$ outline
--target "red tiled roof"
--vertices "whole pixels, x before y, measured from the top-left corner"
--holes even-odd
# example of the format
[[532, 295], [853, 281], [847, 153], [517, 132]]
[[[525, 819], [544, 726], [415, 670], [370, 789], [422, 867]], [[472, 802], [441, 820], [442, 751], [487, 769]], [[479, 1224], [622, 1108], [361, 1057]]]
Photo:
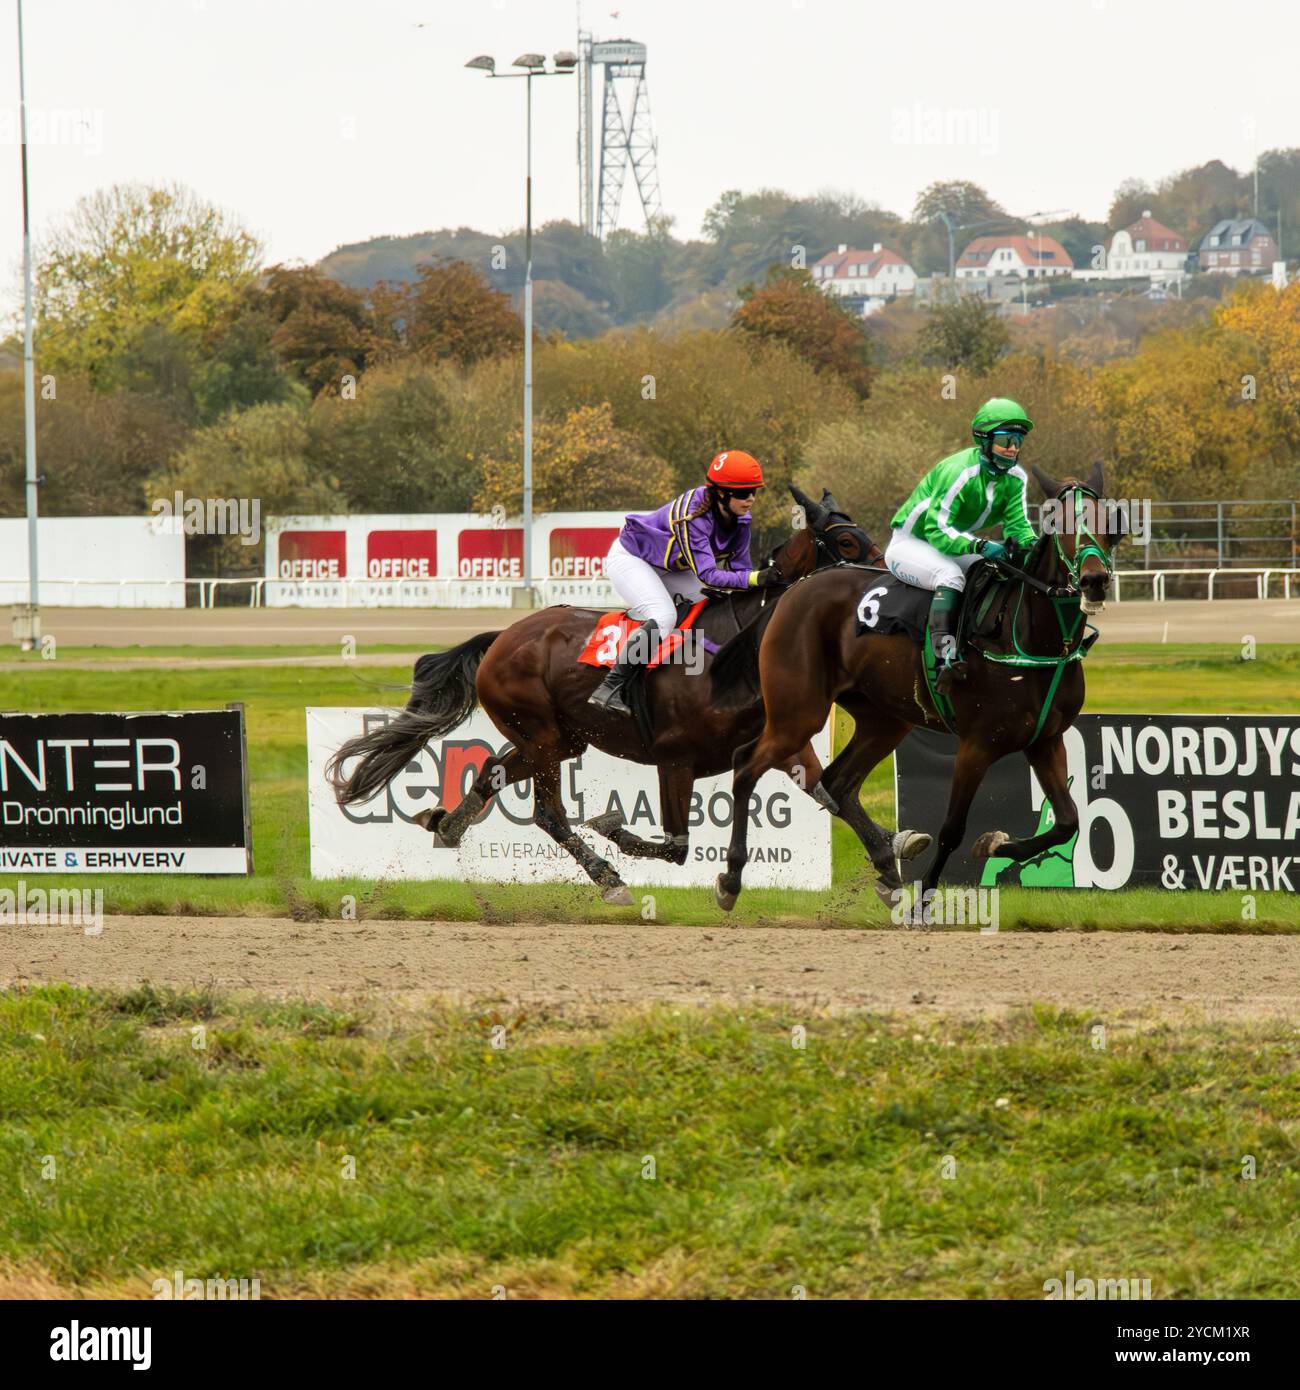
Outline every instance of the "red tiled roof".
[[1186, 239], [1180, 234], [1172, 230], [1150, 217], [1142, 216], [1125, 229], [1135, 244], [1138, 239], [1146, 239], [1148, 252], [1161, 250], [1173, 252], [1185, 252], [1187, 248]]
[[834, 267], [832, 275], [824, 278], [851, 278], [849, 267], [860, 264], [866, 266], [865, 278], [871, 278], [877, 275], [882, 267], [888, 264], [907, 264], [899, 254], [887, 248], [883, 248], [879, 251], [860, 251], [851, 249], [843, 253], [837, 252], [829, 253], [821, 258], [815, 265], [829, 265]]
[[1072, 262], [1064, 247], [1051, 236], [1002, 235], [977, 237], [963, 250], [957, 262], [957, 267], [979, 267], [988, 265], [993, 251], [1009, 248], [1015, 251], [1024, 265], [1031, 266], [1057, 265], [1072, 268]]

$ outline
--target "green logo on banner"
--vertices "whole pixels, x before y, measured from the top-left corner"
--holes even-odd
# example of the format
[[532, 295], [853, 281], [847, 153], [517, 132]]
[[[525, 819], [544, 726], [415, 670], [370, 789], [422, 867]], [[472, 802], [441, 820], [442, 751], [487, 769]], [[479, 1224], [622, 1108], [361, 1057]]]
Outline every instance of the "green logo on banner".
[[[1071, 888], [1075, 886], [1073, 858], [1078, 836], [1077, 832], [1069, 840], [1044, 852], [1033, 859], [1019, 863], [1004, 857], [994, 857], [985, 861], [980, 882], [981, 886], [1006, 886], [1015, 885], [1056, 888]], [[1034, 834], [1042, 834], [1054, 825], [1054, 814], [1049, 800], [1045, 796], [1040, 812], [1038, 824]], [[1068, 785], [1072, 786], [1074, 778], [1070, 778]]]

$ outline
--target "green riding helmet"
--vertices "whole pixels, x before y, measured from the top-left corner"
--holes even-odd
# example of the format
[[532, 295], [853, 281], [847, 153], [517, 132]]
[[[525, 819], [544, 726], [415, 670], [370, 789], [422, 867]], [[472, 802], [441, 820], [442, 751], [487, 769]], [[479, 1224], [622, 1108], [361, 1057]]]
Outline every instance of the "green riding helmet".
[[982, 460], [998, 473], [1006, 472], [1013, 465], [995, 458], [991, 450], [991, 437], [994, 431], [1001, 429], [1017, 429], [1026, 434], [1033, 429], [1033, 424], [1018, 403], [1008, 398], [992, 398], [978, 410], [971, 423], [972, 435], [980, 447]]
[[1018, 403], [1008, 398], [992, 398], [980, 408], [971, 422], [972, 433], [978, 440], [999, 427], [1021, 429], [1027, 434], [1034, 426]]

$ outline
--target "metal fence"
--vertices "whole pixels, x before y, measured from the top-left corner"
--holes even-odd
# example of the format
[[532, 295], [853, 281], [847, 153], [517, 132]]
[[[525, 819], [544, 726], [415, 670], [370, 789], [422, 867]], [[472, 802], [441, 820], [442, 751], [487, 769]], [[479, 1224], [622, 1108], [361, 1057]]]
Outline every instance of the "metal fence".
[[[1120, 557], [1145, 571], [1250, 568], [1294, 568], [1300, 565], [1300, 502], [1294, 499], [1244, 499], [1228, 501], [1149, 502], [1150, 526], [1146, 543], [1127, 542]], [[1037, 523], [1040, 506], [1032, 506], [1031, 513]]]

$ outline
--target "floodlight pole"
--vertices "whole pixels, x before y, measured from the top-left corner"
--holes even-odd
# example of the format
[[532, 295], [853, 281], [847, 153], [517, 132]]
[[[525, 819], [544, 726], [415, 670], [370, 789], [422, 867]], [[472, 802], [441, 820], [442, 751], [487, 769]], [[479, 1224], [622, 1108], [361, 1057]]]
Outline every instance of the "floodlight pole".
[[24, 382], [26, 497], [29, 573], [28, 609], [25, 624], [18, 628], [22, 650], [32, 651], [40, 639], [39, 606], [38, 546], [39, 478], [37, 471], [35, 413], [32, 266], [28, 180], [28, 150], [26, 114], [22, 0], [17, 0], [23, 236], [24, 306]]
[[541, 55], [529, 55], [515, 62], [526, 70], [516, 73], [498, 73], [492, 60], [487, 57], [476, 58], [465, 66], [485, 71], [492, 78], [524, 78], [526, 82], [525, 270], [524, 291], [523, 493], [523, 588], [516, 592], [517, 605], [532, 607], [536, 601], [536, 592], [533, 587], [533, 514], [534, 496], [533, 475], [533, 323], [532, 228], [531, 197], [532, 129], [531, 83], [534, 77], [571, 76], [577, 60], [573, 53], [556, 54], [556, 67], [549, 71], [544, 67]]

